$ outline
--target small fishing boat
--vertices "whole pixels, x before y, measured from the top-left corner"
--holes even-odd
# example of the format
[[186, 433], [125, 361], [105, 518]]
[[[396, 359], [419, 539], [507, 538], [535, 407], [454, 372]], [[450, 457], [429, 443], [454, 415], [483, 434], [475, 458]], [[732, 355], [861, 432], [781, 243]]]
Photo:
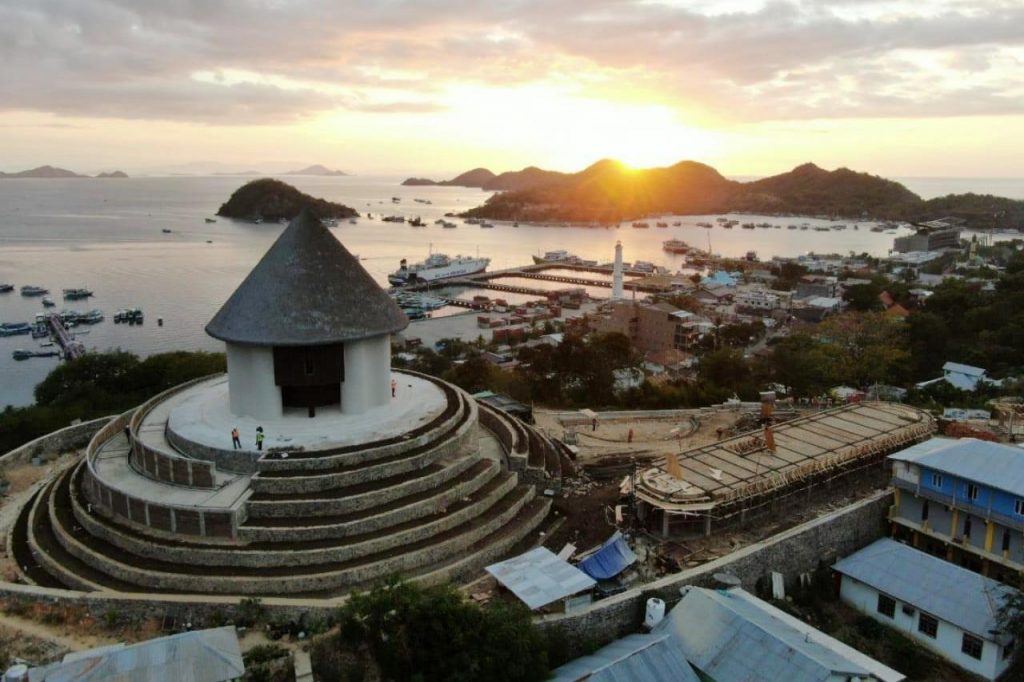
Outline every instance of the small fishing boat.
[[8, 293], [14, 290], [14, 285], [5, 283], [0, 285], [0, 293]]
[[44, 296], [41, 301], [42, 305], [45, 307], [55, 307], [56, 305], [55, 301], [49, 296]]
[[20, 292], [22, 296], [30, 297], [37, 296], [42, 296], [49, 294], [49, 290], [43, 287], [29, 285], [21, 286]]
[[164, 228], [160, 231], [165, 234], [169, 234], [172, 233], [172, 230], [168, 228]]
[[79, 300], [86, 299], [94, 295], [93, 291], [83, 288], [68, 288], [63, 290], [63, 298], [70, 300]]
[[218, 222], [215, 219], [211, 218], [205, 218], [205, 223], [206, 223], [210, 224]]
[[0, 324], [0, 336], [9, 336], [29, 334], [32, 330], [32, 326], [26, 322], [18, 322], [16, 323], [4, 323]]
[[668, 240], [663, 242], [663, 250], [670, 253], [679, 254], [687, 253], [690, 249], [689, 245], [684, 241], [676, 239]]

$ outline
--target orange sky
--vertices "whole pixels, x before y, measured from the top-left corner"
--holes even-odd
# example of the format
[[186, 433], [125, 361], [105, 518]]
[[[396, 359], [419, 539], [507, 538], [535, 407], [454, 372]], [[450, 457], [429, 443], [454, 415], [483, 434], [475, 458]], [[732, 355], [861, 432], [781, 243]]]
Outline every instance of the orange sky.
[[771, 175], [807, 161], [894, 176], [1023, 176], [1024, 140], [1024, 4], [1007, 0], [874, 1], [832, 0], [819, 2], [558, 0], [493, 3], [441, 0], [434, 2], [342, 3], [325, 0], [222, 0], [142, 8], [127, 0], [0, 0], [0, 171], [50, 163], [88, 172], [119, 167], [135, 172], [173, 169], [274, 171], [317, 162], [355, 173], [444, 176], [478, 165], [501, 171], [531, 165], [574, 171], [604, 156], [646, 167], [695, 158], [732, 175]]

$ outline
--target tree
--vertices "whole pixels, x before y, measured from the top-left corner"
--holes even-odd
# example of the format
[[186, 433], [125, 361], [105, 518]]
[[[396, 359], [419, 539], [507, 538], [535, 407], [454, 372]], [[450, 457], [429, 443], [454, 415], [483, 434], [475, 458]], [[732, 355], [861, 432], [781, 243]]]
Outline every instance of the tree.
[[1002, 679], [1013, 680], [1024, 679], [1024, 654], [1020, 645], [1024, 640], [1024, 593], [1013, 591], [1007, 594], [997, 612], [996, 622], [1001, 633], [1011, 641], [1017, 643], [1013, 651], [1010, 665], [1004, 674]]
[[826, 378], [833, 383], [850, 383], [857, 387], [864, 387], [876, 383], [901, 383], [908, 374], [909, 357], [906, 327], [900, 318], [891, 317], [881, 313], [859, 313], [854, 312], [830, 317], [819, 325], [815, 335], [819, 343], [815, 350], [823, 362]]
[[425, 588], [407, 582], [391, 581], [374, 587], [369, 593], [353, 593], [339, 612], [340, 630], [333, 644], [354, 654], [368, 657], [379, 670], [379, 678], [401, 682], [407, 680], [467, 682], [478, 680], [505, 680], [516, 681], [543, 680], [547, 674], [547, 642], [533, 627], [530, 613], [524, 606], [498, 601], [495, 605], [482, 608], [467, 601], [451, 583]]
[[775, 382], [783, 385], [790, 396], [801, 397], [819, 395], [826, 387], [822, 358], [816, 347], [819, 343], [807, 334], [795, 334], [781, 340], [773, 346], [772, 354], [768, 362], [772, 378]]
[[883, 287], [873, 282], [870, 283], [854, 285], [846, 289], [843, 295], [843, 299], [847, 302], [850, 309], [857, 311], [880, 311], [885, 308], [878, 296], [884, 291]]

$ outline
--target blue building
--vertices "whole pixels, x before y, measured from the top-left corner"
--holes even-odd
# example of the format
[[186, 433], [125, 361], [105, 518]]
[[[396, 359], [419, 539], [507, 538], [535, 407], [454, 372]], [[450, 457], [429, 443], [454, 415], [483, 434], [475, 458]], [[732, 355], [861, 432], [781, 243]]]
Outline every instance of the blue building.
[[936, 438], [912, 446], [889, 457], [893, 464], [894, 503], [889, 515], [894, 536], [922, 550], [1001, 581], [1016, 582], [1024, 568], [1024, 450], [1017, 447], [972, 439], [952, 439]]

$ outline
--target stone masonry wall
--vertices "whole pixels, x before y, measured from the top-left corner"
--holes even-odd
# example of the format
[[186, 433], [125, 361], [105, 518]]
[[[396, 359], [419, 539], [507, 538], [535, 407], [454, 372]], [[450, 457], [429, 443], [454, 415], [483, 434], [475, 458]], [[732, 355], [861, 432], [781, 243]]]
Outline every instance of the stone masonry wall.
[[10, 467], [28, 463], [34, 455], [59, 453], [86, 446], [94, 434], [99, 430], [115, 416], [108, 416], [64, 428], [31, 441], [0, 456], [0, 472]]
[[723, 572], [737, 576], [745, 589], [752, 591], [758, 579], [774, 571], [784, 574], [788, 586], [801, 573], [816, 570], [819, 561], [832, 562], [864, 547], [884, 535], [886, 514], [893, 501], [892, 490], [877, 494], [833, 513], [800, 525], [762, 542], [753, 544], [714, 561], [670, 575], [606, 599], [595, 602], [580, 612], [545, 616], [536, 622], [539, 627], [548, 632], [561, 631], [575, 656], [596, 643], [602, 645], [621, 636], [639, 631], [648, 597], [663, 598], [668, 609], [680, 600], [679, 590], [683, 585], [713, 586], [712, 574]]

